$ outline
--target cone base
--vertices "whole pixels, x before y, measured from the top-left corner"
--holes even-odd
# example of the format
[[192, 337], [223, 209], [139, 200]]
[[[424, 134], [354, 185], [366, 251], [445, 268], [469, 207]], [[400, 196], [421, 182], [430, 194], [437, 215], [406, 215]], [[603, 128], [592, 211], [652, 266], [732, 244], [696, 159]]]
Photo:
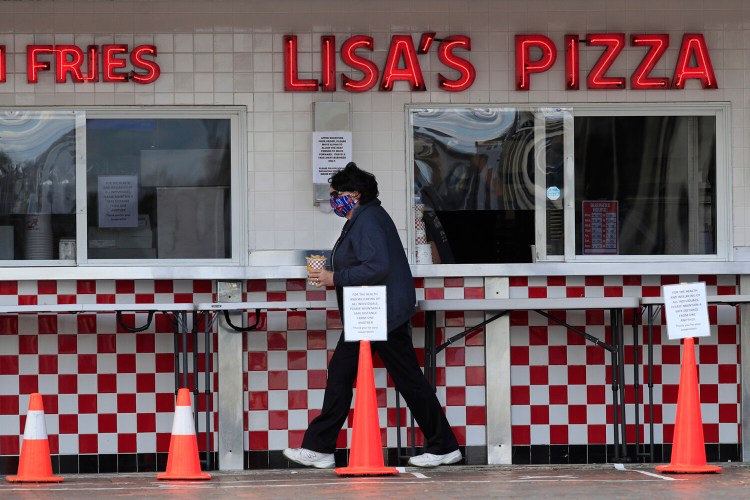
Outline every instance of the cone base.
[[397, 469], [389, 467], [356, 467], [344, 467], [335, 469], [335, 474], [342, 476], [372, 476], [397, 475], [400, 473]]
[[721, 466], [703, 465], [692, 465], [670, 464], [655, 467], [657, 471], [665, 473], [718, 473], [723, 470]]
[[207, 473], [183, 474], [174, 474], [162, 473], [155, 477], [159, 480], [211, 480], [211, 475]]
[[12, 476], [6, 476], [6, 481], [13, 483], [29, 482], [42, 483], [50, 483], [63, 482], [64, 479], [62, 477], [52, 476], [43, 476], [38, 477], [30, 476], [22, 476], [14, 475]]

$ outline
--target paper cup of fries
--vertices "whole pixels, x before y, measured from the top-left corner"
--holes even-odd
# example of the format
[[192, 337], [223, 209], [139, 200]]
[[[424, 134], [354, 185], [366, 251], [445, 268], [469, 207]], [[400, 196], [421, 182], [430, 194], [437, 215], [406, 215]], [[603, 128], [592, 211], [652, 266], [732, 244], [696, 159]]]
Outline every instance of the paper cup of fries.
[[[306, 257], [306, 261], [308, 273], [313, 270], [321, 270], [325, 269], [326, 261], [325, 255], [310, 255]], [[309, 279], [308, 280], [309, 285], [315, 285], [316, 283]]]

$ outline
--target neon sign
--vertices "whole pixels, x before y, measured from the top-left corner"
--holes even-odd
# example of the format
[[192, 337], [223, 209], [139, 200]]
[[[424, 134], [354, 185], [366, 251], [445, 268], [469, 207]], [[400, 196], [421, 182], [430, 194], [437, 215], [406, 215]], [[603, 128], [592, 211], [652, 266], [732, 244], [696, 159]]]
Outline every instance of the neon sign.
[[[672, 78], [651, 76], [652, 71], [661, 60], [669, 45], [669, 34], [635, 34], [630, 37], [630, 47], [648, 47], [640, 63], [629, 79], [631, 89], [648, 90], [683, 89], [688, 78], [700, 80], [703, 89], [717, 89], [718, 85], [705, 39], [702, 34], [684, 34]], [[539, 34], [525, 34], [515, 36], [515, 90], [527, 91], [531, 90], [531, 74], [545, 72], [553, 66], [557, 55], [557, 47], [547, 36]], [[586, 47], [604, 47], [586, 78], [586, 89], [625, 89], [628, 78], [611, 74], [616, 60], [621, 56], [626, 45], [625, 33], [592, 33], [585, 36]], [[564, 85], [567, 90], [578, 90], [580, 86], [580, 41], [578, 35], [565, 35], [564, 42], [565, 60]]]
[[625, 35], [621, 33], [614, 34], [588, 34], [586, 42], [588, 46], [604, 46], [605, 48], [602, 54], [590, 71], [587, 78], [587, 88], [592, 89], [617, 89], [624, 88], [626, 79], [623, 77], [617, 77], [605, 76], [605, 74], [612, 65], [622, 51], [625, 45]]
[[[392, 91], [396, 85], [406, 84], [411, 91], [426, 91], [431, 84], [423, 75], [424, 57], [432, 51], [437, 55], [438, 67], [431, 69], [439, 89], [449, 92], [461, 92], [469, 89], [476, 81], [476, 70], [469, 57], [472, 47], [470, 36], [452, 35], [438, 38], [436, 32], [424, 32], [416, 43], [412, 35], [392, 35], [384, 63], [378, 64], [372, 60], [376, 48], [373, 36], [353, 35], [338, 46], [335, 35], [320, 36], [320, 72], [315, 75], [302, 75], [299, 66], [299, 43], [296, 35], [285, 35], [283, 39], [283, 73], [284, 90], [294, 92], [334, 92], [339, 88], [349, 92], [365, 92], [376, 87], [381, 91]], [[703, 89], [717, 89], [718, 85], [705, 38], [702, 34], [688, 33], [682, 36], [676, 63], [671, 75], [653, 75], [656, 68], [663, 65], [670, 42], [669, 34], [632, 34], [628, 39], [624, 33], [590, 33], [585, 35], [565, 34], [563, 42], [564, 59], [563, 86], [566, 90], [579, 90], [582, 84], [589, 90], [629, 89], [646, 90], [684, 89], [688, 80], [698, 80]], [[151, 84], [159, 78], [162, 70], [156, 60], [157, 48], [153, 45], [138, 45], [131, 50], [127, 44], [90, 45], [84, 49], [70, 44], [28, 45], [26, 49], [26, 74], [28, 83], [37, 84], [44, 73], [51, 72], [56, 83], [77, 83], [98, 82]], [[557, 63], [558, 49], [552, 38], [542, 34], [517, 34], [515, 38], [515, 89], [521, 91], [531, 91], [534, 76], [548, 72]], [[640, 62], [631, 75], [618, 74], [618, 63], [626, 51], [642, 53]], [[585, 76], [581, 76], [582, 45], [588, 50], [598, 51], [598, 57]], [[0, 83], [5, 82], [7, 75], [7, 53], [5, 45], [0, 45]], [[339, 61], [344, 67], [337, 71]]]
[[362, 48], [366, 49], [370, 51], [374, 50], [374, 42], [371, 36], [358, 35], [347, 39], [342, 46], [341, 51], [341, 56], [344, 63], [362, 74], [362, 78], [358, 80], [352, 78], [344, 74], [341, 75], [342, 83], [342, 87], [346, 90], [352, 92], [363, 92], [369, 90], [375, 86], [379, 77], [379, 70], [376, 64], [356, 53], [357, 49]]
[[[408, 35], [393, 35], [390, 46], [386, 63], [384, 67], [383, 76], [381, 80], [380, 89], [386, 91], [392, 90], [395, 81], [400, 80], [409, 82], [412, 90], [417, 91], [425, 91], [426, 87], [412, 38]], [[400, 67], [403, 62], [404, 68]]]
[[[373, 38], [365, 35], [355, 35], [345, 40], [340, 49], [341, 59], [347, 67], [361, 74], [353, 77], [341, 72], [341, 87], [348, 92], [362, 92], [372, 89], [380, 79], [379, 91], [392, 91], [396, 82], [401, 81], [407, 82], [412, 91], [424, 91], [428, 89], [422, 71], [422, 64], [418, 56], [428, 53], [434, 42], [439, 42], [437, 49], [439, 62], [459, 75], [453, 79], [438, 72], [438, 87], [449, 92], [458, 92], [468, 89], [475, 81], [476, 71], [473, 65], [459, 51], [471, 51], [471, 38], [461, 35], [454, 35], [441, 39], [436, 38], [434, 33], [424, 33], [416, 47], [411, 35], [392, 35], [387, 57], [381, 71], [378, 65], [362, 55], [363, 51], [374, 52], [375, 46]], [[300, 78], [298, 60], [299, 47], [296, 35], [285, 35], [284, 40], [284, 90], [296, 92], [333, 91], [337, 89], [336, 79], [335, 36], [321, 36], [321, 63], [320, 78]]]
[[[97, 82], [124, 82], [131, 81], [141, 84], [151, 84], [159, 78], [161, 70], [156, 60], [157, 50], [154, 45], [138, 45], [130, 52], [127, 44], [90, 45], [84, 50], [74, 45], [60, 44], [58, 45], [27, 45], [26, 50], [26, 74], [28, 83], [35, 84], [39, 81], [40, 73], [53, 71], [56, 83], [65, 83], [69, 81], [74, 83]], [[6, 82], [6, 60], [7, 54], [5, 45], [0, 45], [0, 82]], [[128, 71], [128, 64], [132, 69]]]
[[668, 47], [669, 41], [669, 36], [665, 34], [654, 34], [650, 35], [631, 35], [631, 46], [646, 46], [650, 48], [637, 68], [633, 73], [631, 77], [631, 88], [638, 89], [665, 89], [670, 88], [670, 80], [666, 77], [660, 77], [656, 78], [650, 76], [651, 72], [661, 58]]
[[[516, 55], [516, 90], [528, 90], [530, 87], [530, 77], [531, 73], [539, 73], [544, 72], [551, 68], [554, 64], [556, 59], [557, 53], [554, 43], [551, 39], [543, 35], [516, 35], [515, 43]], [[541, 53], [541, 57], [532, 61], [531, 53], [533, 48], [539, 49]]]

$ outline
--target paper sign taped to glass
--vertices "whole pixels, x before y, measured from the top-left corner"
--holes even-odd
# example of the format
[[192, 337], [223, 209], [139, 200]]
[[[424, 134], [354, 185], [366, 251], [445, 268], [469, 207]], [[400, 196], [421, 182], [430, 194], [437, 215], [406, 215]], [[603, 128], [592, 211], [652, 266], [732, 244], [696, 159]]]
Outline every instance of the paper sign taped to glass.
[[663, 286], [664, 307], [666, 312], [668, 338], [672, 340], [693, 337], [710, 336], [710, 326], [708, 316], [706, 294], [706, 287], [704, 282], [687, 283]]
[[387, 341], [387, 319], [386, 286], [363, 286], [361, 287], [343, 287], [344, 319], [344, 335], [346, 341], [358, 341], [362, 340], [377, 341]]

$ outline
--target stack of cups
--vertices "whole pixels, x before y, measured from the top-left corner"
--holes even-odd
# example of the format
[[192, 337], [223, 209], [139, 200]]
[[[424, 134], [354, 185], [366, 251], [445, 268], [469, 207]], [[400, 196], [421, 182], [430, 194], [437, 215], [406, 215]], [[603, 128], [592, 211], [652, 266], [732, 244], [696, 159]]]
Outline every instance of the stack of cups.
[[423, 218], [424, 212], [424, 205], [418, 202], [415, 206], [415, 216], [416, 238], [416, 244], [418, 245], [427, 243], [425, 227]]
[[425, 208], [424, 204], [420, 202], [416, 202], [415, 205], [415, 220], [421, 220], [423, 217]]
[[24, 223], [24, 237], [25, 241], [24, 250], [24, 258], [28, 260], [49, 260], [53, 259], [53, 236], [51, 214], [27, 214]]
[[[306, 262], [308, 273], [313, 270], [324, 270], [326, 263], [326, 257], [323, 255], [310, 255], [306, 257]], [[308, 280], [309, 285], [316, 285], [317, 283], [309, 279]]]
[[423, 217], [425, 208], [423, 204], [419, 202], [415, 204], [415, 225], [416, 260], [417, 264], [432, 264], [432, 251], [431, 246], [427, 241], [424, 221]]
[[417, 254], [416, 256], [417, 264], [432, 264], [432, 248], [430, 244], [419, 244], [416, 246], [417, 250]]

